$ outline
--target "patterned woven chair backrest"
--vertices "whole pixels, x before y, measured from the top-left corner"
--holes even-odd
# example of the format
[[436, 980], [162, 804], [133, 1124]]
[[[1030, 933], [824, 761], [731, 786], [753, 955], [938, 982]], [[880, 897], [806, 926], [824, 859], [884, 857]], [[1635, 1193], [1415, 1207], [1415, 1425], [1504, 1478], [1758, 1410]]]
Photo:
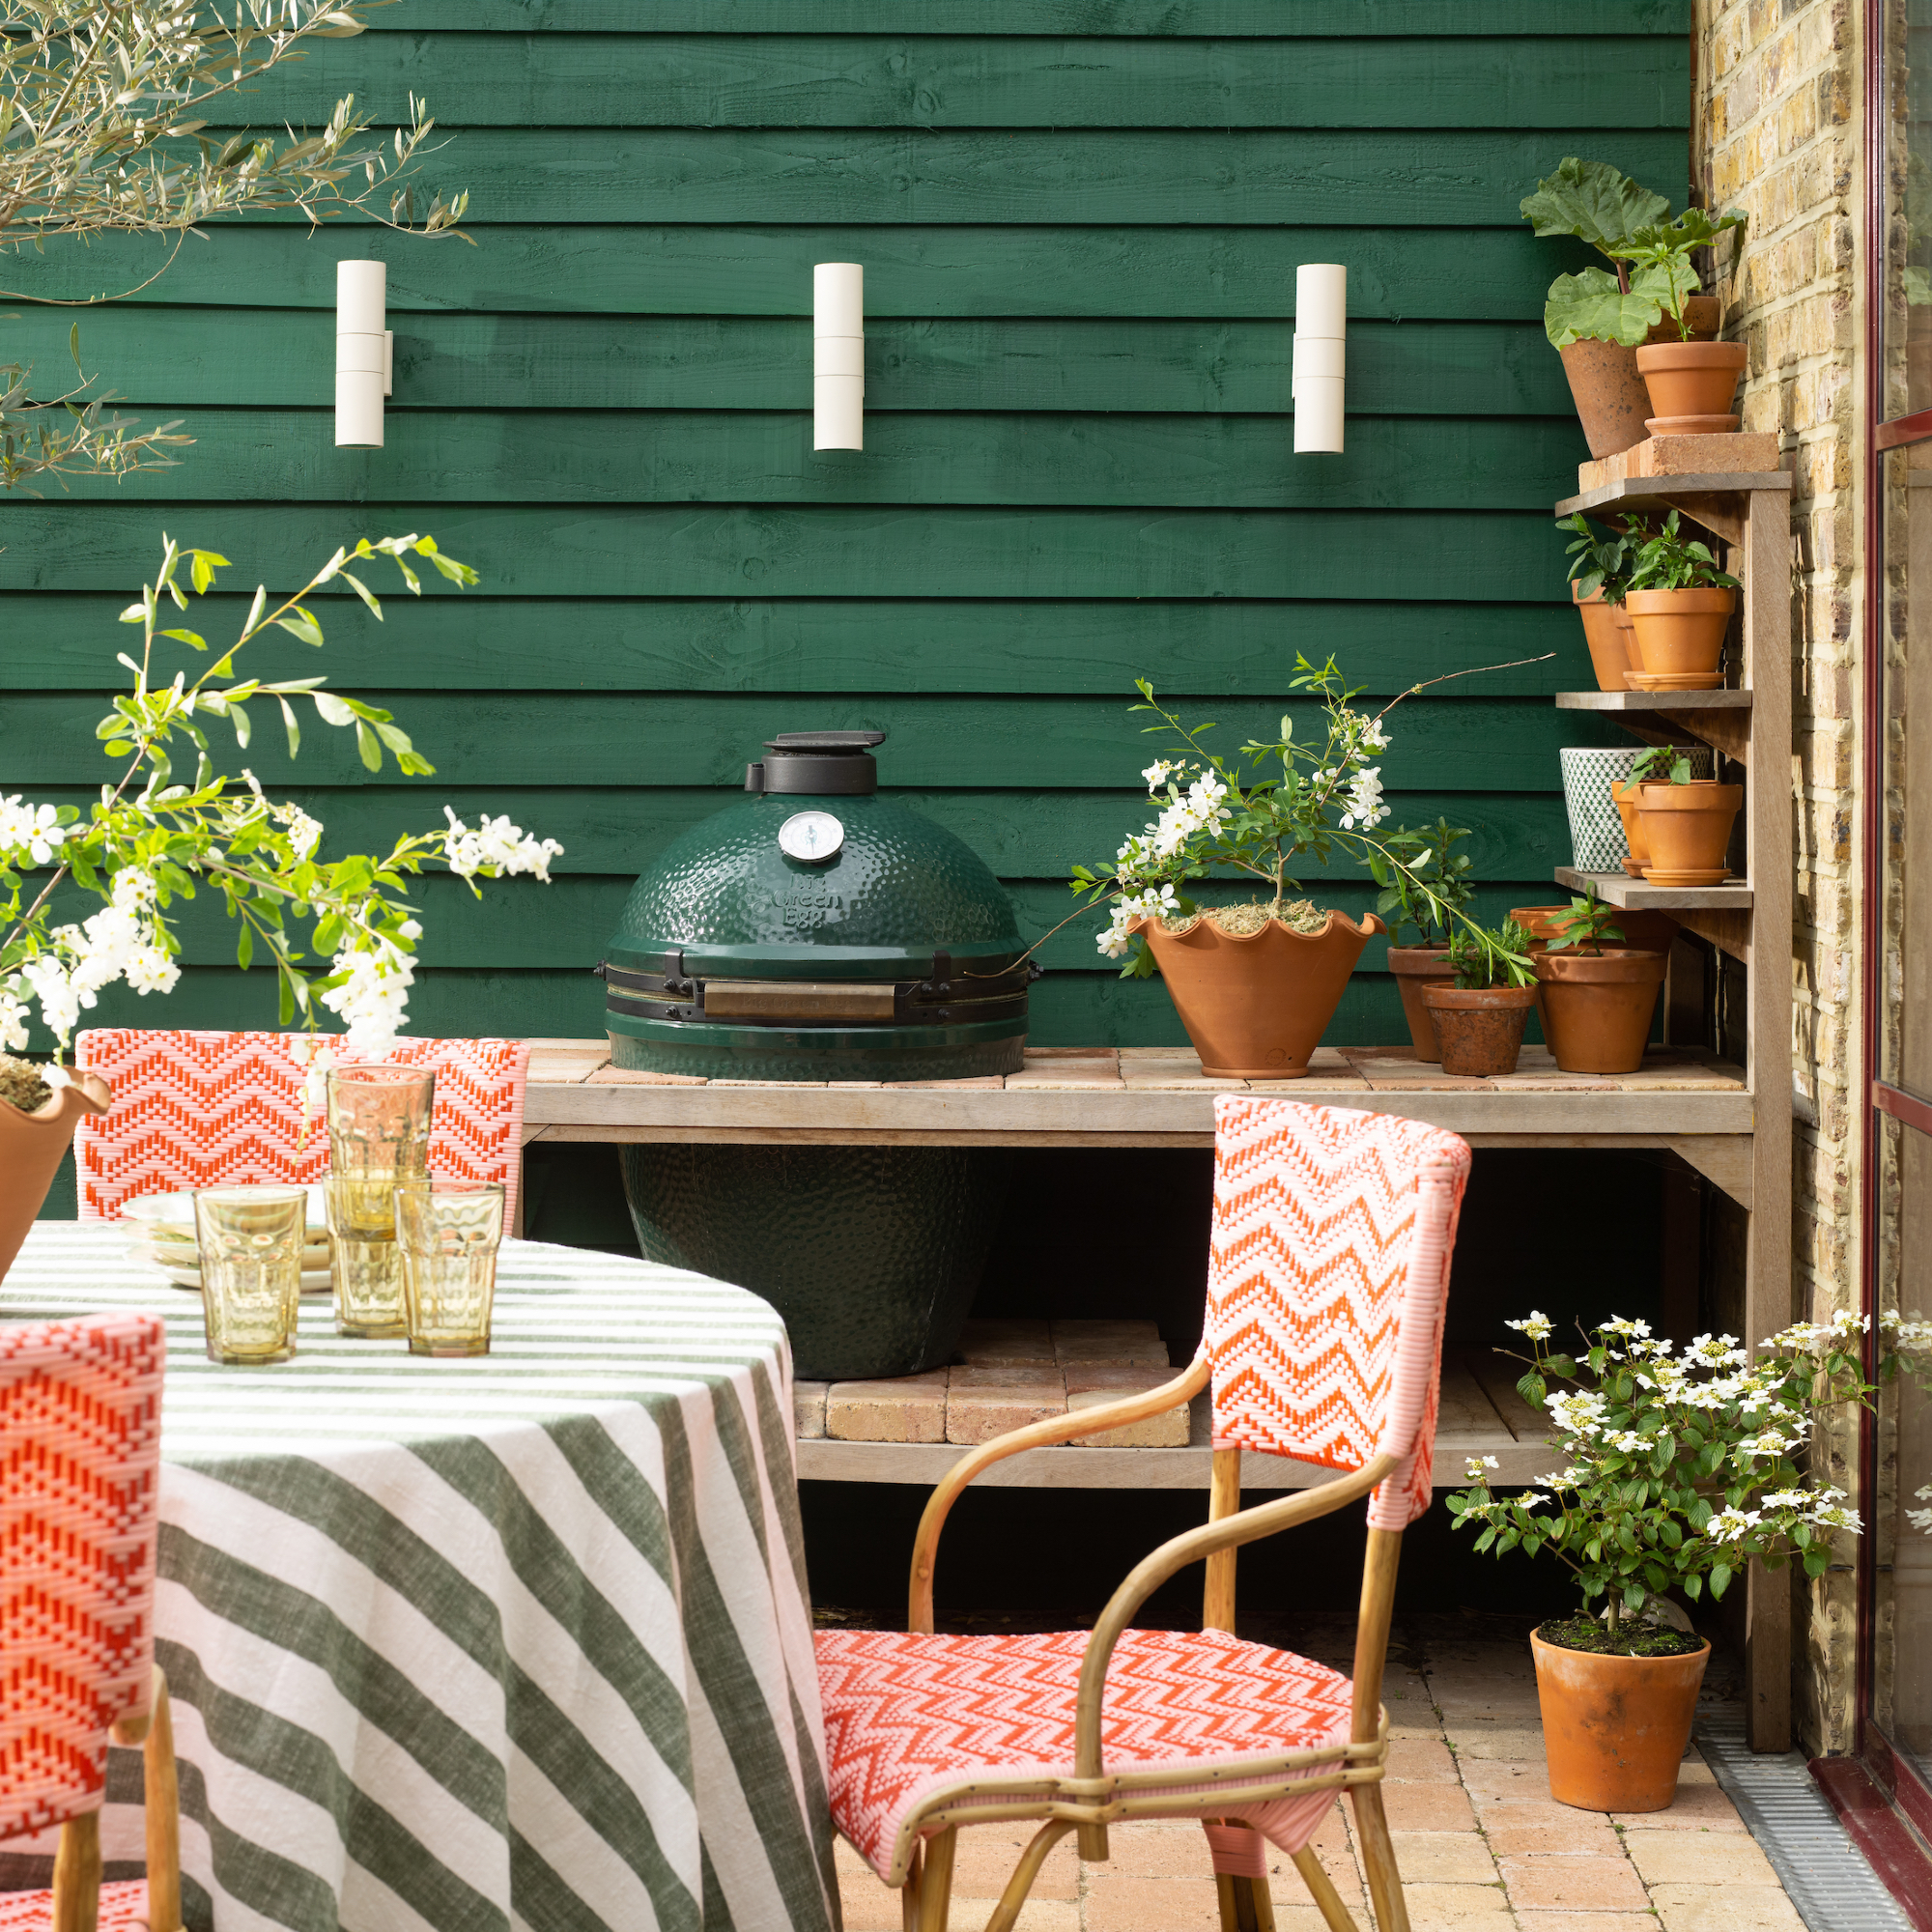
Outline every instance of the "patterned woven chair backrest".
[[50, 1321], [0, 1324], [0, 1840], [44, 1829], [99, 1805], [103, 1791], [109, 1728], [117, 1719], [147, 1710], [150, 1692], [164, 1328], [158, 1315], [120, 1313]]
[[1214, 1444], [1269, 1452], [1342, 1470], [1357, 1470], [1384, 1448], [1406, 1460], [1370, 1498], [1370, 1526], [1400, 1530], [1429, 1506], [1444, 1314], [1456, 1224], [1471, 1160], [1467, 1144], [1452, 1134], [1394, 1116], [1239, 1095], [1216, 1099], [1215, 1181], [1204, 1346], [1211, 1358]]
[[[76, 1063], [108, 1078], [114, 1092], [108, 1113], [84, 1120], [74, 1138], [81, 1219], [116, 1218], [127, 1202], [146, 1195], [217, 1184], [315, 1182], [328, 1168], [328, 1138], [319, 1116], [302, 1141], [305, 1068], [291, 1050], [305, 1035], [93, 1028], [75, 1036]], [[431, 1171], [441, 1177], [503, 1181], [508, 1189], [506, 1227], [515, 1210], [529, 1043], [502, 1038], [404, 1038], [384, 1058], [385, 1063], [433, 1067], [437, 1075], [430, 1151]], [[357, 1059], [336, 1037], [318, 1040], [345, 1065]]]

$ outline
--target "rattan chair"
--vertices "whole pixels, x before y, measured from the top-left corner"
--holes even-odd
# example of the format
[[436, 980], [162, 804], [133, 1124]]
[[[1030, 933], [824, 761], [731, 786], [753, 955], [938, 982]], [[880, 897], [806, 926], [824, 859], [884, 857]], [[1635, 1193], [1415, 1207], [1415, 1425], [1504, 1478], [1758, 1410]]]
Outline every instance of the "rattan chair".
[[[1388, 1743], [1380, 1697], [1402, 1530], [1429, 1506], [1447, 1276], [1470, 1151], [1458, 1137], [1398, 1118], [1230, 1094], [1217, 1099], [1213, 1229], [1204, 1342], [1188, 1371], [1157, 1391], [1016, 1430], [965, 1455], [930, 1497], [914, 1543], [907, 1633], [827, 1631], [816, 1637], [836, 1824], [888, 1885], [902, 1888], [907, 1932], [946, 1932], [954, 1850], [962, 1827], [1026, 1818], [1041, 1821], [987, 1925], [1009, 1932], [1049, 1850], [1071, 1831], [1084, 1860], [1105, 1860], [1113, 1820], [1199, 1817], [1208, 1830], [1225, 1932], [1272, 1932], [1264, 1838], [1291, 1856], [1329, 1925], [1343, 1932], [1354, 1922], [1309, 1845], [1339, 1790], [1350, 1793], [1380, 1932], [1406, 1932], [1408, 1921], [1380, 1792]], [[982, 1637], [932, 1634], [936, 1545], [951, 1506], [974, 1477], [1004, 1457], [1136, 1421], [1190, 1399], [1211, 1381], [1214, 1447], [1208, 1524], [1170, 1540], [1129, 1573], [1091, 1633]], [[1369, 1529], [1352, 1680], [1292, 1654], [1233, 1636], [1236, 1548], [1367, 1497]], [[1238, 1504], [1242, 1450], [1287, 1455], [1341, 1472], [1334, 1480], [1243, 1511]], [[1189, 1563], [1208, 1561], [1202, 1633], [1138, 1632], [1131, 1621], [1151, 1593]]]
[[[179, 1931], [182, 1922], [177, 1789], [166, 1684], [153, 1658], [153, 1614], [164, 1331], [158, 1316], [129, 1313], [0, 1326], [0, 1842], [60, 1827], [51, 1890], [0, 1893], [0, 1927], [9, 1932]], [[99, 1829], [109, 1739], [144, 1748], [148, 1881], [102, 1885]]]

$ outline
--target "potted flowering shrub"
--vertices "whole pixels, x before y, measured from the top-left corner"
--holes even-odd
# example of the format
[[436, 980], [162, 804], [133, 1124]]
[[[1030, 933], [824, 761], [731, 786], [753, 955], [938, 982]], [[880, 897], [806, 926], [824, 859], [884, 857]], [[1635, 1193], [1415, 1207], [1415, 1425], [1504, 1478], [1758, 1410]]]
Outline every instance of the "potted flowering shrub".
[[1547, 1041], [1560, 1070], [1610, 1075], [1640, 1068], [1666, 963], [1665, 952], [1619, 944], [1606, 951], [1604, 942], [1622, 942], [1627, 935], [1616, 911], [1598, 900], [1593, 887], [1550, 918], [1548, 942], [1532, 955], [1540, 991], [1539, 1009]]
[[1645, 881], [1666, 887], [1705, 887], [1722, 884], [1730, 875], [1727, 856], [1732, 827], [1744, 801], [1744, 786], [1694, 777], [1683, 748], [1658, 745], [1643, 753], [1633, 764], [1631, 781], [1616, 792], [1620, 808], [1634, 791], [1634, 815], [1642, 835], [1644, 861], [1640, 868]]
[[1444, 1074], [1471, 1077], [1494, 1077], [1515, 1071], [1528, 1016], [1537, 1002], [1537, 989], [1527, 931], [1513, 920], [1492, 932], [1471, 924], [1452, 936], [1447, 953], [1454, 980], [1451, 984], [1427, 983], [1420, 993], [1435, 1032]]
[[[1397, 983], [1415, 1056], [1424, 1063], [1435, 1064], [1440, 1059], [1434, 1024], [1420, 995], [1424, 984], [1450, 984], [1456, 972], [1449, 960], [1449, 946], [1457, 919], [1462, 917], [1474, 890], [1470, 859], [1452, 848], [1470, 836], [1466, 828], [1452, 828], [1441, 818], [1433, 828], [1396, 830], [1365, 860], [1379, 889], [1375, 911], [1389, 923], [1391, 938], [1386, 963]], [[1403, 944], [1404, 931], [1414, 931], [1414, 943]]]
[[1720, 666], [1724, 637], [1736, 601], [1740, 582], [1720, 569], [1706, 543], [1684, 535], [1674, 508], [1659, 527], [1634, 541], [1623, 588], [1637, 662], [1632, 682], [1649, 690], [1714, 689], [1722, 683]]
[[1832, 1534], [1861, 1527], [1839, 1491], [1819, 1485], [1793, 1462], [1822, 1410], [1870, 1400], [1861, 1367], [1861, 1317], [1841, 1313], [1830, 1326], [1800, 1323], [1768, 1340], [1755, 1363], [1733, 1336], [1700, 1335], [1679, 1353], [1642, 1322], [1615, 1317], [1586, 1334], [1575, 1355], [1551, 1348], [1552, 1322], [1537, 1311], [1510, 1325], [1532, 1344], [1519, 1390], [1549, 1418], [1559, 1469], [1523, 1493], [1499, 1496], [1491, 1486], [1494, 1458], [1469, 1461], [1470, 1489], [1446, 1500], [1456, 1525], [1476, 1530], [1476, 1549], [1551, 1555], [1574, 1573], [1584, 1613], [1544, 1623], [1532, 1635], [1552, 1797], [1582, 1809], [1627, 1812], [1662, 1810], [1671, 1803], [1710, 1645], [1670, 1623], [1685, 1621], [1668, 1594], [1719, 1598], [1754, 1556], [1774, 1570], [1794, 1559], [1813, 1577], [1830, 1566]]
[[[1622, 451], [1646, 439], [1648, 417], [1657, 413], [1635, 360], [1639, 346], [1665, 336], [1715, 337], [1721, 310], [1716, 298], [1696, 295], [1697, 278], [1690, 271], [1688, 286], [1674, 287], [1672, 277], [1689, 271], [1690, 241], [1661, 269], [1648, 255], [1633, 270], [1641, 249], [1657, 252], [1655, 237], [1668, 232], [1669, 202], [1605, 163], [1568, 157], [1519, 205], [1539, 237], [1571, 236], [1588, 242], [1609, 265], [1557, 277], [1548, 288], [1545, 316], [1547, 336], [1561, 355], [1592, 456], [1601, 458]], [[1733, 213], [1710, 232], [1735, 226], [1744, 218]]]
[[[379, 772], [386, 751], [405, 777], [434, 773], [388, 711], [327, 690], [322, 677], [266, 681], [237, 673], [236, 657], [274, 626], [319, 647], [325, 638], [307, 597], [340, 580], [381, 619], [381, 603], [348, 566], [391, 558], [412, 593], [421, 591], [412, 554], [461, 587], [477, 582], [474, 570], [441, 554], [431, 537], [409, 535], [340, 549], [301, 589], [273, 607], [260, 586], [237, 640], [215, 651], [193, 630], [163, 621], [209, 592], [226, 557], [166, 542], [158, 574], [122, 619], [142, 629], [139, 656], [120, 655], [133, 677], [95, 731], [120, 771], [83, 819], [76, 809], [0, 798], [0, 1049], [26, 1050], [34, 1007], [57, 1044], [55, 1063], [44, 1066], [0, 1055], [0, 1277], [16, 1254], [83, 1111], [103, 1112], [111, 1098], [101, 1079], [60, 1064], [82, 1013], [113, 983], [165, 995], [181, 978], [178, 903], [203, 891], [217, 897], [237, 928], [237, 962], [245, 971], [260, 953], [274, 968], [284, 1026], [299, 1014], [312, 1032], [325, 1009], [343, 1024], [350, 1049], [380, 1059], [404, 1025], [420, 928], [407, 882], [434, 863], [468, 880], [525, 872], [545, 880], [558, 843], [529, 837], [500, 817], [469, 829], [445, 808], [443, 826], [400, 838], [387, 854], [322, 858], [323, 825], [294, 804], [271, 802], [246, 767], [234, 779], [213, 769], [207, 725], [224, 723], [244, 751], [254, 728], [250, 705], [275, 706], [293, 757], [300, 745], [296, 704], [308, 703], [323, 724], [355, 731], [362, 765]], [[193, 652], [210, 661], [196, 675], [165, 661]]]

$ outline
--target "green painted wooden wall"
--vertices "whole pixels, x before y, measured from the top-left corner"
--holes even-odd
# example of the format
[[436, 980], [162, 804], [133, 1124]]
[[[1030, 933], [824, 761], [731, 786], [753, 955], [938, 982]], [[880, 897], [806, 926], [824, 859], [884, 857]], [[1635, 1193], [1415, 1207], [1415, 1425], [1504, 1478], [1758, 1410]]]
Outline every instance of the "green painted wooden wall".
[[[1539, 312], [1548, 279], [1581, 259], [1530, 236], [1517, 202], [1566, 153], [1605, 157], [1682, 201], [1689, 93], [1686, 0], [403, 0], [364, 38], [327, 43], [254, 99], [250, 119], [319, 119], [348, 90], [388, 116], [424, 92], [448, 138], [431, 176], [471, 189], [470, 246], [287, 221], [215, 227], [136, 299], [81, 314], [83, 357], [143, 416], [181, 415], [197, 441], [172, 471], [0, 505], [0, 788], [83, 803], [105, 768], [90, 728], [125, 636], [113, 622], [169, 533], [235, 558], [237, 587], [288, 585], [341, 538], [424, 528], [484, 574], [480, 592], [392, 599], [386, 627], [330, 599], [327, 654], [270, 647], [263, 663], [389, 703], [440, 769], [433, 781], [369, 781], [348, 748], [312, 729], [295, 768], [264, 733], [248, 755], [267, 783], [296, 788], [338, 850], [457, 811], [505, 811], [568, 847], [554, 887], [430, 888], [419, 1030], [589, 1036], [602, 1030], [595, 962], [633, 875], [666, 841], [715, 808], [776, 729], [883, 726], [882, 776], [985, 855], [1038, 932], [1067, 910], [1065, 874], [1143, 822], [1135, 675], [1241, 735], [1276, 718], [1296, 653], [1334, 654], [1375, 694], [1475, 664], [1556, 653], [1404, 705], [1384, 769], [1401, 817], [1470, 824], [1488, 911], [1541, 898], [1568, 850], [1555, 748], [1605, 739], [1547, 701], [1589, 675], [1548, 508], [1585, 453]], [[398, 354], [386, 449], [337, 451], [331, 430], [333, 262], [370, 252], [386, 260]], [[1294, 457], [1288, 400], [1295, 264], [1350, 266], [1349, 453]], [[832, 258], [867, 265], [868, 415], [863, 455], [810, 450], [810, 265]], [[1122, 984], [1094, 952], [1092, 920], [1047, 945], [1036, 1041], [1150, 1043], [1182, 1038], [1159, 982]], [[220, 920], [190, 921], [190, 977], [166, 1006], [120, 996], [100, 1015], [167, 1024], [271, 1024], [270, 981], [236, 982]], [[141, 282], [161, 252], [109, 242], [7, 261], [0, 283], [30, 296], [90, 296]], [[60, 372], [71, 312], [14, 304], [0, 355]], [[1394, 1037], [1398, 1008], [1374, 948], [1329, 1038]], [[1308, 876], [1317, 896], [1358, 913], [1370, 896], [1359, 871]]]

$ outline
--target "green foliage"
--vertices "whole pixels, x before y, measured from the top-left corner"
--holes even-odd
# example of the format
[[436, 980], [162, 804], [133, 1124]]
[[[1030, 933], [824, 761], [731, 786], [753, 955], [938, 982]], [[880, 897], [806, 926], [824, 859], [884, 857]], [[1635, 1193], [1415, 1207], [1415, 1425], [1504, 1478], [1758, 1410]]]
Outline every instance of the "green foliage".
[[1662, 525], [1634, 542], [1625, 587], [1626, 595], [1634, 591], [1669, 590], [1691, 588], [1738, 588], [1740, 581], [1722, 571], [1706, 543], [1682, 534], [1678, 511], [1672, 508]]
[[1693, 782], [1693, 775], [1688, 748], [1677, 746], [1658, 746], [1647, 749], [1634, 762], [1629, 782], [1638, 781], [1678, 785]]
[[1616, 920], [1616, 909], [1598, 900], [1593, 884], [1586, 886], [1584, 896], [1572, 898], [1568, 911], [1550, 920], [1551, 934], [1547, 949], [1551, 952], [1587, 949], [1593, 954], [1601, 953], [1603, 940], [1621, 942], [1625, 935]]
[[1633, 561], [1634, 544], [1632, 536], [1601, 534], [1580, 511], [1559, 525], [1577, 537], [1565, 553], [1575, 558], [1568, 575], [1585, 600], [1601, 590], [1605, 601], [1615, 605], [1623, 601]]
[[1455, 984], [1462, 989], [1530, 986], [1536, 978], [1529, 951], [1531, 936], [1518, 921], [1507, 919], [1499, 928], [1488, 929], [1467, 921], [1449, 940], [1447, 963], [1455, 970]]
[[1391, 944], [1402, 946], [1405, 928], [1415, 931], [1414, 945], [1447, 944], [1455, 921], [1472, 898], [1475, 883], [1469, 857], [1452, 848], [1470, 836], [1468, 829], [1451, 827], [1445, 817], [1430, 828], [1397, 830], [1367, 854], [1366, 863], [1379, 890], [1375, 911], [1389, 923]]
[[1688, 208], [1675, 221], [1641, 228], [1610, 252], [1636, 265], [1631, 276], [1632, 285], [1653, 293], [1676, 325], [1680, 338], [1688, 340], [1691, 331], [1684, 310], [1687, 298], [1700, 289], [1701, 281], [1690, 260], [1692, 249], [1711, 245], [1719, 234], [1744, 227], [1747, 217], [1742, 211], [1730, 211], [1714, 223], [1703, 209]]
[[1580, 339], [1611, 341], [1628, 348], [1640, 345], [1664, 313], [1662, 291], [1653, 277], [1633, 277], [1628, 289], [1614, 272], [1594, 267], [1555, 278], [1548, 292], [1545, 314], [1546, 333], [1552, 346], [1560, 350]]
[[1637, 232], [1668, 218], [1669, 200], [1647, 189], [1607, 163], [1566, 157], [1520, 205], [1520, 213], [1531, 222], [1536, 237], [1575, 236], [1605, 255], [1611, 255]]

